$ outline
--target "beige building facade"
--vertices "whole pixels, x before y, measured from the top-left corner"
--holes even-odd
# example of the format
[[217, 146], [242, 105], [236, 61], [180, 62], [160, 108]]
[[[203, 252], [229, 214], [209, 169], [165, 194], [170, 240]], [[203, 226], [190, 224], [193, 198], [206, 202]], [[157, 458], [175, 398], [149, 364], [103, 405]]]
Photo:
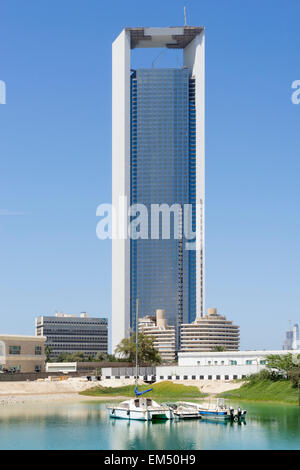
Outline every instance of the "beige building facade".
[[0, 371], [3, 372], [9, 371], [10, 372], [20, 372], [24, 373], [39, 372], [43, 372], [45, 369], [45, 345], [46, 337], [27, 336], [19, 335], [0, 335]]
[[154, 341], [153, 342], [155, 349], [157, 349], [161, 357], [164, 362], [171, 362], [175, 360], [175, 330], [174, 326], [168, 326], [167, 323], [164, 310], [156, 310], [156, 316], [147, 316], [140, 318], [138, 324], [139, 332], [149, 336], [152, 336]]
[[226, 317], [218, 314], [216, 308], [209, 308], [207, 314], [202, 317], [196, 318], [195, 322], [181, 325], [181, 345], [180, 352], [205, 352], [212, 351], [216, 348], [223, 348], [227, 351], [238, 351], [240, 337], [239, 326], [233, 324], [233, 322], [226, 319]]

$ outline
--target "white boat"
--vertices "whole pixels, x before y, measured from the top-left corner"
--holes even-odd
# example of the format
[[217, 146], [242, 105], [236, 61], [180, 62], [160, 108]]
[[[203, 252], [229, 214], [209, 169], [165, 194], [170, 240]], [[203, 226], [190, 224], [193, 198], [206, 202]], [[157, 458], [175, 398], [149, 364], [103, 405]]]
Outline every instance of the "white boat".
[[122, 402], [116, 406], [111, 405], [107, 407], [108, 413], [111, 418], [115, 418], [133, 420], [151, 421], [154, 420], [164, 420], [173, 419], [173, 411], [170, 407], [166, 406], [160, 405], [156, 402], [150, 398], [138, 396], [136, 398], [130, 399]]
[[232, 421], [243, 420], [246, 418], [247, 411], [243, 410], [239, 407], [236, 409], [226, 404], [224, 399], [217, 399], [216, 403], [204, 403], [206, 402], [200, 404], [187, 402], [179, 402], [184, 406], [188, 406], [197, 410], [201, 417], [207, 419], [219, 420], [223, 421], [230, 420]]
[[138, 321], [138, 307], [139, 303], [137, 298], [136, 309], [136, 374], [135, 391], [135, 398], [130, 399], [122, 402], [116, 406], [108, 406], [107, 410], [111, 418], [115, 418], [131, 420], [140, 420], [145, 421], [174, 419], [173, 410], [168, 406], [159, 404], [150, 398], [142, 397], [146, 393], [152, 391], [152, 388], [141, 392], [138, 391], [138, 333], [137, 329]]
[[201, 419], [201, 415], [198, 412], [198, 410], [192, 407], [188, 406], [178, 405], [174, 405], [176, 406], [172, 406], [173, 410], [173, 414], [175, 419]]

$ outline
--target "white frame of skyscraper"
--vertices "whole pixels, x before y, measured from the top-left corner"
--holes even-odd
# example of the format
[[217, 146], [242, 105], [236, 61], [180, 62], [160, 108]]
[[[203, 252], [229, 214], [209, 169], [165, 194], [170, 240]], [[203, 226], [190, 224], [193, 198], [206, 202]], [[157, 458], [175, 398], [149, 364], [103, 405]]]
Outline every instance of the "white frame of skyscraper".
[[[124, 221], [112, 219], [112, 232], [118, 236], [113, 236], [112, 245], [112, 352], [124, 337], [128, 337], [130, 330], [130, 240], [127, 233], [127, 217], [130, 201], [130, 75], [131, 71], [130, 62], [131, 49], [138, 48], [158, 48], [183, 49], [183, 66], [189, 68], [195, 80], [196, 130], [196, 229], [197, 236], [196, 269], [196, 316], [202, 317], [205, 309], [204, 301], [205, 283], [205, 258], [204, 235], [205, 221], [204, 217], [205, 199], [205, 36], [203, 27], [184, 26], [183, 27], [149, 28], [125, 28], [113, 43], [112, 48], [112, 201], [113, 207], [118, 208], [118, 214], [124, 213]], [[124, 204], [123, 212], [119, 206], [121, 200]]]

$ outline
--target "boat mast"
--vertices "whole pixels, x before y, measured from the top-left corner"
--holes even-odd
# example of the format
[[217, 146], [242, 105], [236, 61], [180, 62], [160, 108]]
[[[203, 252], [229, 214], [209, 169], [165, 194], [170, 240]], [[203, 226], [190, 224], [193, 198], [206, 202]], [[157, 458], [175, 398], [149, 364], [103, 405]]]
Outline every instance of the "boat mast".
[[139, 304], [139, 300], [140, 299], [136, 298], [136, 375], [135, 373], [136, 379], [136, 390], [138, 386], [138, 314]]

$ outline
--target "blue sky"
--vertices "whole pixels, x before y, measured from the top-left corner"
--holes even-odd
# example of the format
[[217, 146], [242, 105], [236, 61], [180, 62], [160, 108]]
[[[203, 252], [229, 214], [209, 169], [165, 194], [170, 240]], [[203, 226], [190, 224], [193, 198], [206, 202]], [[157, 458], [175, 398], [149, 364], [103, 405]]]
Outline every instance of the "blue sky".
[[[7, 105], [0, 105], [0, 299], [1, 333], [34, 334], [34, 317], [43, 314], [53, 314], [57, 309], [71, 314], [86, 311], [92, 316], [109, 316], [111, 307], [111, 244], [96, 238], [96, 208], [98, 204], [111, 201], [111, 43], [125, 26], [170, 26], [183, 24], [183, 6], [187, 5], [187, 20], [189, 25], [204, 25], [206, 29], [206, 187], [207, 307], [214, 306], [241, 326], [241, 348], [280, 348], [289, 320], [300, 321], [299, 289], [300, 259], [299, 183], [300, 165], [300, 106], [291, 103], [292, 82], [300, 78], [300, 40], [299, 29], [300, 7], [298, 0], [280, 1], [197, 0], [137, 1], [62, 0], [2, 0], [0, 8], [0, 77], [7, 85]], [[157, 55], [155, 50], [153, 55], [136, 53], [132, 64], [148, 67]], [[176, 56], [161, 58], [160, 66], [176, 65]]]

